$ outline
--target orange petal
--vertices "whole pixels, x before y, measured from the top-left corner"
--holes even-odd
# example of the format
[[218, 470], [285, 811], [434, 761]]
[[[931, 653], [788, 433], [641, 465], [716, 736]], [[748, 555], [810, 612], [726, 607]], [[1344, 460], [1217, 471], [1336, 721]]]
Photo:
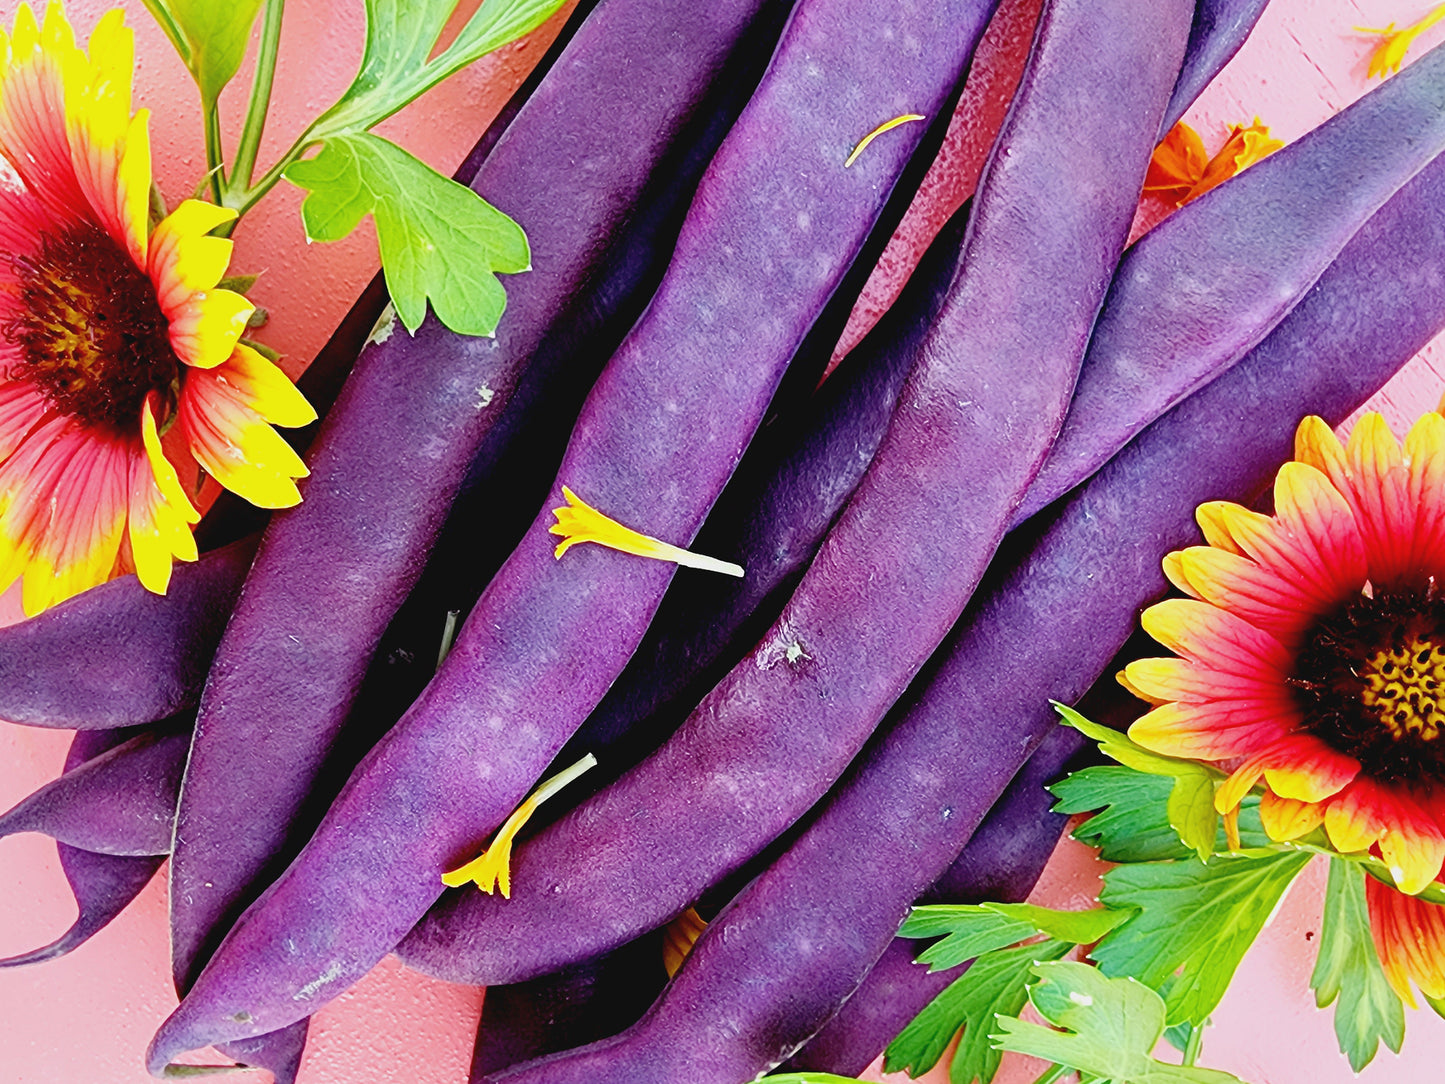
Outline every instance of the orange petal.
[[1361, 766], [1357, 760], [1333, 749], [1318, 738], [1308, 733], [1291, 734], [1288, 741], [1280, 745], [1277, 752], [1267, 763], [1265, 774], [1267, 784], [1271, 791], [1283, 798], [1309, 803], [1317, 803], [1339, 792], [1359, 775]]
[[1175, 653], [1221, 671], [1233, 672], [1262, 681], [1277, 681], [1281, 685], [1292, 664], [1292, 655], [1279, 640], [1237, 616], [1210, 604], [1190, 599], [1170, 599], [1150, 607], [1141, 615], [1141, 624], [1146, 632]]
[[182, 387], [177, 417], [193, 457], [221, 484], [259, 507], [277, 508], [295, 505], [302, 499], [293, 479], [307, 475], [305, 464], [268, 423], [246, 390], [246, 382], [257, 370], [248, 347], [238, 346], [236, 353], [241, 356], [213, 369], [189, 369]]
[[1301, 838], [1316, 829], [1323, 823], [1324, 809], [1322, 805], [1279, 796], [1271, 791], [1266, 791], [1261, 800], [1259, 810], [1261, 821], [1266, 833], [1273, 840], [1286, 841]]
[[1153, 709], [1134, 722], [1128, 730], [1129, 737], [1138, 744], [1162, 755], [1191, 759], [1222, 761], [1250, 754], [1273, 744], [1289, 733], [1298, 720], [1297, 710], [1291, 705], [1278, 706], [1247, 701], [1212, 701], [1198, 704], [1167, 703]]
[[1318, 616], [1312, 599], [1298, 589], [1297, 583], [1244, 557], [1212, 547], [1189, 547], [1179, 554], [1181, 573], [1201, 599], [1231, 612], [1289, 644], [1294, 644]]
[[1194, 129], [1181, 120], [1174, 125], [1155, 149], [1150, 161], [1143, 188], [1144, 193], [1152, 193], [1178, 206], [1203, 177], [1208, 159], [1202, 140]]

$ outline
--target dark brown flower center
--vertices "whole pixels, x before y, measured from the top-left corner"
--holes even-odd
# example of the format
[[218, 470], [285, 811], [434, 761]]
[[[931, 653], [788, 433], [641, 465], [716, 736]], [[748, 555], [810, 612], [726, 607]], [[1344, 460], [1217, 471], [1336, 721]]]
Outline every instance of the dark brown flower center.
[[43, 390], [55, 408], [91, 426], [103, 426], [118, 432], [136, 433], [142, 404], [149, 393], [158, 391], [166, 402], [158, 424], [171, 412], [179, 376], [179, 362], [168, 340], [168, 323], [159, 306], [152, 282], [114, 241], [100, 229], [87, 225], [45, 239], [37, 255], [11, 258], [20, 286], [19, 315], [0, 331], [21, 350], [21, 361], [5, 376], [32, 381]]
[[1438, 597], [1433, 580], [1418, 591], [1395, 591], [1362, 596], [1317, 622], [1306, 639], [1291, 680], [1308, 729], [1333, 748], [1359, 760], [1366, 775], [1379, 780], [1398, 782], [1445, 781], [1445, 601]]

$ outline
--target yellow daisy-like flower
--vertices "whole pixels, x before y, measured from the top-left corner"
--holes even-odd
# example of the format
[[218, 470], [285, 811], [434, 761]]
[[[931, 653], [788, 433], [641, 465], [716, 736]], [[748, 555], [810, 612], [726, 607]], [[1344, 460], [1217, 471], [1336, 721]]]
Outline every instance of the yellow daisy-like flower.
[[1126, 686], [1155, 706], [1129, 730], [1134, 741], [1159, 753], [1213, 762], [1230, 774], [1216, 792], [1216, 808], [1228, 814], [1253, 787], [1264, 785], [1259, 811], [1265, 831], [1276, 840], [1292, 840], [1321, 829], [1339, 852], [1368, 852], [1382, 858], [1398, 888], [1371, 883], [1368, 898], [1375, 940], [1388, 977], [1408, 1002], [1410, 979], [1431, 997], [1445, 997], [1445, 908], [1413, 897], [1441, 877], [1445, 854], [1445, 417], [1431, 412], [1413, 426], [1402, 447], [1378, 414], [1365, 414], [1343, 446], [1321, 418], [1307, 418], [1296, 433], [1295, 460], [1281, 468], [1275, 482], [1273, 516], [1224, 502], [1202, 505], [1197, 516], [1208, 544], [1169, 554], [1165, 574], [1190, 598], [1167, 600], [1144, 612], [1144, 628], [1178, 656], [1134, 662], [1120, 675]]
[[231, 241], [207, 235], [236, 213], [189, 199], [152, 229], [148, 217], [152, 173], [146, 111], [131, 115], [132, 34], [118, 9], [105, 14], [82, 51], [58, 4], [51, 3], [40, 21], [22, 4], [9, 35], [0, 30], [0, 390], [0, 591], [23, 577], [22, 604], [30, 615], [115, 576], [134, 570], [149, 590], [165, 592], [173, 560], [197, 557], [190, 527], [199, 517], [162, 448], [159, 435], [175, 424], [185, 471], [200, 466], [238, 494], [264, 507], [284, 507], [300, 500], [294, 481], [307, 470], [270, 425], [303, 425], [316, 415], [279, 368], [239, 341], [254, 306], [240, 295], [218, 287], [230, 257]]

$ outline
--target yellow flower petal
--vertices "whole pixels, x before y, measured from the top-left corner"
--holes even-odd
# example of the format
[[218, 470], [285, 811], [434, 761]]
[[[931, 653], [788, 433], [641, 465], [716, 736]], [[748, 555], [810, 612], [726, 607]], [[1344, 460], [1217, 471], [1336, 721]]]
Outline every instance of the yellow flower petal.
[[918, 114], [905, 114], [889, 120], [880, 125], [863, 137], [845, 161], [844, 168], [850, 167], [870, 144], [881, 135], [903, 124], [918, 121], [925, 120], [925, 116]]
[[449, 887], [457, 887], [472, 882], [489, 894], [498, 889], [504, 898], [510, 898], [510, 856], [516, 835], [529, 819], [538, 806], [596, 764], [596, 758], [589, 753], [567, 769], [544, 781], [506, 820], [497, 832], [491, 844], [481, 855], [458, 868], [442, 874], [441, 881]]
[[1271, 839], [1285, 841], [1298, 839], [1312, 832], [1323, 823], [1324, 809], [1322, 805], [1279, 796], [1268, 790], [1261, 799], [1259, 810], [1262, 824], [1266, 833]]
[[1386, 72], [1398, 72], [1406, 53], [1418, 35], [1445, 17], [1445, 3], [1436, 6], [1420, 20], [1400, 30], [1395, 29], [1396, 24], [1392, 22], [1382, 29], [1355, 27], [1358, 32], [1381, 36], [1381, 40], [1370, 56], [1367, 71], [1367, 79], [1378, 76], [1383, 78]]
[[241, 295], [225, 289], [214, 289], [194, 293], [171, 313], [169, 335], [171, 344], [178, 357], [186, 364], [201, 369], [214, 368], [229, 359], [255, 308], [254, 304]]
[[740, 577], [745, 573], [741, 566], [690, 552], [627, 528], [584, 502], [564, 485], [561, 490], [568, 505], [552, 510], [557, 520], [548, 531], [564, 539], [556, 547], [554, 553], [559, 560], [573, 544], [592, 542], [629, 554], [672, 562], [689, 567]]
[[191, 198], [183, 202], [157, 226], [150, 239], [147, 270], [156, 288], [158, 302], [168, 315], [182, 306], [193, 292], [212, 290], [224, 275], [232, 253], [233, 243], [230, 239], [208, 236], [212, 229], [236, 218], [236, 211]]

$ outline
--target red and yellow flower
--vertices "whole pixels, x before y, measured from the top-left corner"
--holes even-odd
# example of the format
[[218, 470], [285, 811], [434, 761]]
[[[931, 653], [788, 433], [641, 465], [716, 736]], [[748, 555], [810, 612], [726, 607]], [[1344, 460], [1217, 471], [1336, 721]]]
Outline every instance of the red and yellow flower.
[[1187, 123], [1180, 121], [1173, 126], [1153, 152], [1143, 187], [1144, 193], [1155, 195], [1174, 208], [1182, 207], [1281, 148], [1284, 144], [1270, 135], [1269, 129], [1256, 117], [1251, 125], [1233, 125], [1219, 152], [1209, 158], [1200, 135]]
[[[196, 558], [191, 526], [199, 517], [185, 489], [203, 470], [254, 504], [278, 508], [300, 501], [294, 480], [307, 471], [271, 425], [303, 425], [316, 415], [279, 368], [239, 341], [254, 307], [242, 295], [218, 287], [231, 255], [231, 241], [208, 235], [236, 212], [189, 199], [153, 227], [150, 216], [152, 184], [147, 112], [131, 113], [132, 34], [118, 9], [102, 17], [82, 51], [58, 4], [49, 5], [42, 21], [21, 5], [10, 36], [0, 30], [0, 450], [0, 591], [23, 576], [22, 603], [29, 615], [110, 578], [133, 570], [151, 591], [166, 590], [173, 560]], [[174, 425], [180, 474], [161, 449], [161, 434]]]
[[1296, 434], [1295, 457], [1276, 475], [1272, 516], [1222, 501], [1201, 506], [1197, 517], [1208, 544], [1170, 553], [1163, 564], [1169, 579], [1189, 597], [1165, 601], [1144, 612], [1144, 628], [1178, 657], [1132, 662], [1120, 680], [1155, 707], [1131, 727], [1130, 737], [1155, 752], [1216, 763], [1229, 774], [1216, 793], [1216, 808], [1229, 814], [1256, 785], [1264, 785], [1259, 813], [1266, 832], [1276, 840], [1296, 839], [1320, 829], [1341, 853], [1368, 852], [1382, 859], [1398, 888], [1372, 884], [1369, 899], [1375, 939], [1390, 980], [1411, 1004], [1410, 979], [1431, 997], [1445, 997], [1445, 907], [1413, 898], [1440, 877], [1445, 857], [1445, 417], [1431, 412], [1414, 425], [1401, 447], [1379, 414], [1365, 414], [1343, 445], [1320, 418], [1306, 418]]

